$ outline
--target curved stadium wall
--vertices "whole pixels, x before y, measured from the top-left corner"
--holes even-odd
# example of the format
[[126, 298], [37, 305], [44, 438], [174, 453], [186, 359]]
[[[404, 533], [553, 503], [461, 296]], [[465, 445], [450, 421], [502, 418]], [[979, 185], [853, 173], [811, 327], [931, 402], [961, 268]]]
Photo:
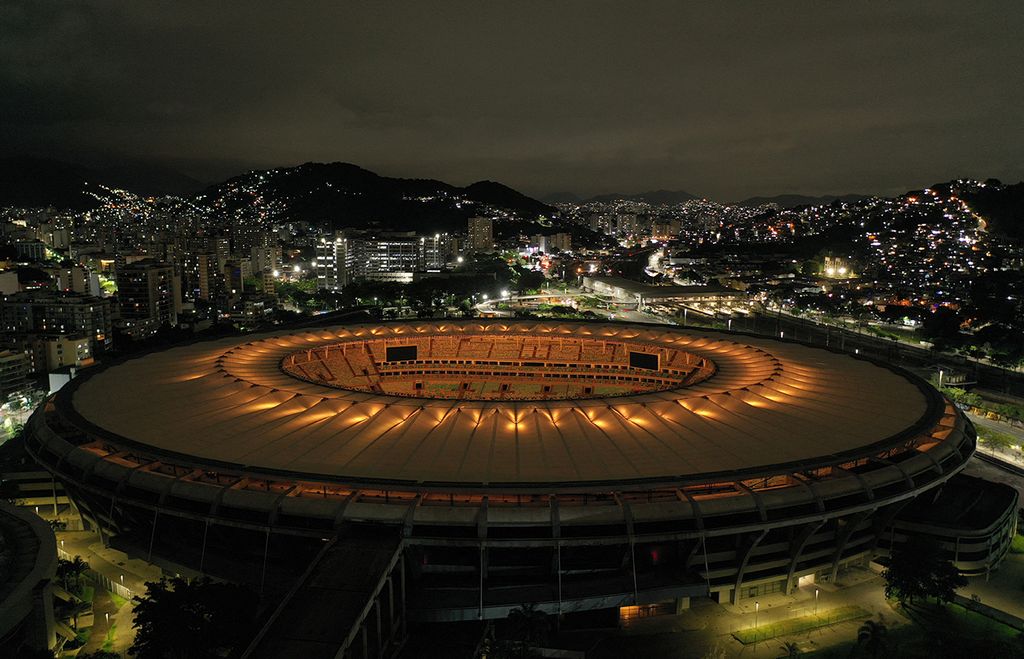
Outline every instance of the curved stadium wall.
[[415, 616], [436, 621], [500, 616], [525, 601], [562, 613], [706, 594], [733, 602], [769, 591], [790, 591], [803, 576], [832, 581], [843, 567], [871, 560], [883, 530], [906, 503], [960, 471], [976, 447], [973, 427], [958, 409], [917, 376], [860, 357], [763, 337], [639, 324], [474, 320], [366, 324], [202, 342], [136, 358], [80, 376], [52, 397], [31, 419], [28, 446], [33, 456], [63, 481], [84, 515], [103, 535], [188, 568], [257, 583], [298, 570], [328, 536], [360, 531], [402, 543]]

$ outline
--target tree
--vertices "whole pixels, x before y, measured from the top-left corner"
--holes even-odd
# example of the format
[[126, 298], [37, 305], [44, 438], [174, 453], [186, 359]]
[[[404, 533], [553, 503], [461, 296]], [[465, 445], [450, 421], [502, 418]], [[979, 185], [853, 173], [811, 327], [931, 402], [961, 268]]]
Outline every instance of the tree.
[[549, 616], [544, 612], [535, 608], [534, 603], [528, 603], [511, 610], [508, 617], [513, 638], [531, 645], [540, 645], [547, 640], [550, 629]]
[[945, 307], [939, 307], [933, 312], [925, 316], [919, 331], [924, 337], [936, 343], [945, 342], [951, 342], [959, 339], [959, 330], [962, 321], [957, 312]]
[[895, 597], [902, 604], [908, 603], [913, 604], [915, 598], [935, 597], [939, 601], [951, 601], [955, 595], [956, 589], [966, 585], [967, 581], [950, 561], [944, 559], [940, 545], [921, 538], [914, 538], [892, 552], [888, 566], [881, 574], [886, 583], [885, 594], [887, 598]]
[[134, 596], [135, 614], [133, 626], [137, 631], [135, 640], [128, 652], [139, 659], [199, 659], [224, 656], [252, 639], [252, 625], [256, 617], [257, 608], [255, 595], [246, 588], [236, 585], [213, 582], [206, 577], [188, 581], [180, 577], [147, 583], [145, 596]]
[[877, 621], [873, 620], [868, 620], [862, 624], [858, 631], [857, 640], [858, 645], [863, 647], [873, 658], [878, 657], [880, 652], [885, 646], [887, 629], [884, 622], [881, 618]]
[[103, 650], [96, 650], [96, 651], [85, 653], [80, 653], [77, 655], [77, 659], [121, 659], [121, 655], [117, 653]]
[[797, 643], [793, 642], [788, 642], [779, 647], [786, 653], [785, 656], [789, 659], [794, 659], [800, 656], [801, 651]]
[[72, 619], [72, 625], [74, 630], [78, 630], [78, 624], [79, 616], [92, 610], [93, 606], [91, 602], [80, 600], [73, 600], [65, 611], [68, 616]]
[[516, 290], [522, 293], [526, 291], [538, 289], [545, 283], [546, 279], [544, 273], [537, 271], [529, 270], [520, 274], [518, 281], [516, 285]]
[[56, 575], [66, 590], [77, 593], [81, 591], [81, 577], [90, 567], [89, 563], [84, 560], [80, 555], [75, 555], [72, 560], [58, 559]]

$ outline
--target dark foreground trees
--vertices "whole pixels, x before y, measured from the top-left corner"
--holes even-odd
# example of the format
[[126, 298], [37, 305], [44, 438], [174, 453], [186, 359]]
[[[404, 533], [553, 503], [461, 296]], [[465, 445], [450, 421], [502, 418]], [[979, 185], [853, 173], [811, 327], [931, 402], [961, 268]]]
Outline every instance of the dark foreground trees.
[[967, 585], [967, 579], [961, 575], [953, 563], [943, 557], [941, 547], [936, 543], [921, 539], [913, 539], [891, 553], [888, 567], [881, 573], [885, 583], [885, 594], [887, 598], [896, 598], [901, 604], [914, 603], [915, 598], [923, 598], [934, 597], [937, 601], [948, 602], [953, 600], [957, 589]]
[[253, 637], [257, 608], [255, 595], [247, 589], [236, 585], [214, 582], [204, 577], [190, 581], [177, 577], [148, 583], [146, 595], [134, 597], [136, 638], [128, 653], [140, 659], [199, 659], [224, 656], [247, 643]]
[[865, 621], [858, 630], [857, 641], [858, 646], [863, 647], [866, 652], [874, 659], [880, 656], [880, 652], [886, 647], [886, 640], [887, 628], [881, 617], [878, 621], [872, 620]]

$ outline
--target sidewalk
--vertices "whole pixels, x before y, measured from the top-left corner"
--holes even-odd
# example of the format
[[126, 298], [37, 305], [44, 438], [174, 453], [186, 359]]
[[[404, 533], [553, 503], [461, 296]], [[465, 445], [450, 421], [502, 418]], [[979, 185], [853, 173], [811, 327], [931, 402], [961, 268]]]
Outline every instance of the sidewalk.
[[108, 581], [110, 590], [115, 591], [120, 600], [109, 592], [101, 583], [97, 583], [93, 602], [94, 620], [91, 636], [83, 648], [84, 652], [103, 650], [115, 652], [127, 657], [127, 650], [134, 640], [135, 633], [132, 627], [134, 613], [131, 597], [145, 593], [145, 582], [159, 580], [161, 573], [160, 569], [139, 559], [132, 559], [122, 552], [103, 546], [98, 536], [89, 531], [57, 532], [58, 552], [61, 558], [70, 559], [79, 554], [90, 566], [90, 570], [102, 581]]
[[774, 658], [781, 654], [780, 647], [787, 641], [796, 642], [804, 653], [854, 641], [863, 619], [852, 620], [789, 636], [745, 646], [732, 636], [734, 631], [814, 613], [851, 605], [861, 606], [876, 619], [882, 614], [890, 628], [908, 622], [896, 614], [885, 600], [881, 579], [871, 571], [855, 569], [842, 573], [840, 583], [810, 585], [799, 588], [791, 595], [772, 594], [741, 601], [738, 605], [714, 603], [708, 600], [694, 600], [692, 608], [679, 614], [638, 619], [632, 622], [618, 634], [611, 635], [599, 645], [595, 657], [701, 657], [716, 650], [728, 657]]

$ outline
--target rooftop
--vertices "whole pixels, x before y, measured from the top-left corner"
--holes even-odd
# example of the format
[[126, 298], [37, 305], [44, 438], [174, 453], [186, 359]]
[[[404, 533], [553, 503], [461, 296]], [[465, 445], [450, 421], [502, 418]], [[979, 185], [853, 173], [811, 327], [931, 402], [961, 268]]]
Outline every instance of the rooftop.
[[[71, 398], [76, 425], [129, 445], [203, 462], [356, 481], [424, 484], [573, 483], [686, 477], [789, 464], [819, 463], [864, 451], [869, 446], [929, 431], [935, 420], [924, 386], [900, 373], [853, 356], [759, 337], [640, 324], [539, 321], [483, 322], [477, 320], [367, 324], [222, 339], [153, 353], [81, 376], [57, 396]], [[388, 361], [386, 348], [417, 345], [445, 346], [446, 382], [510, 384], [482, 397], [416, 389], [415, 381], [433, 381], [430, 374], [399, 376], [388, 391], [374, 391], [371, 377], [362, 388], [336, 386], [287, 372], [286, 361], [349, 345], [372, 357], [349, 376], [376, 369], [428, 370]], [[614, 372], [626, 377], [686, 378], [672, 373], [674, 354], [689, 355], [713, 365], [713, 374], [675, 386], [646, 388], [618, 380], [610, 391], [590, 391], [590, 397], [574, 397], [565, 390], [538, 391], [537, 371], [576, 376], [581, 386]], [[521, 348], [531, 342], [548, 350], [525, 377], [510, 377], [503, 359], [481, 357], [482, 351], [506, 344]], [[614, 365], [583, 349], [604, 343], [662, 355], [655, 368], [632, 368], [626, 360]], [[474, 369], [489, 369], [482, 383], [472, 378]]]

